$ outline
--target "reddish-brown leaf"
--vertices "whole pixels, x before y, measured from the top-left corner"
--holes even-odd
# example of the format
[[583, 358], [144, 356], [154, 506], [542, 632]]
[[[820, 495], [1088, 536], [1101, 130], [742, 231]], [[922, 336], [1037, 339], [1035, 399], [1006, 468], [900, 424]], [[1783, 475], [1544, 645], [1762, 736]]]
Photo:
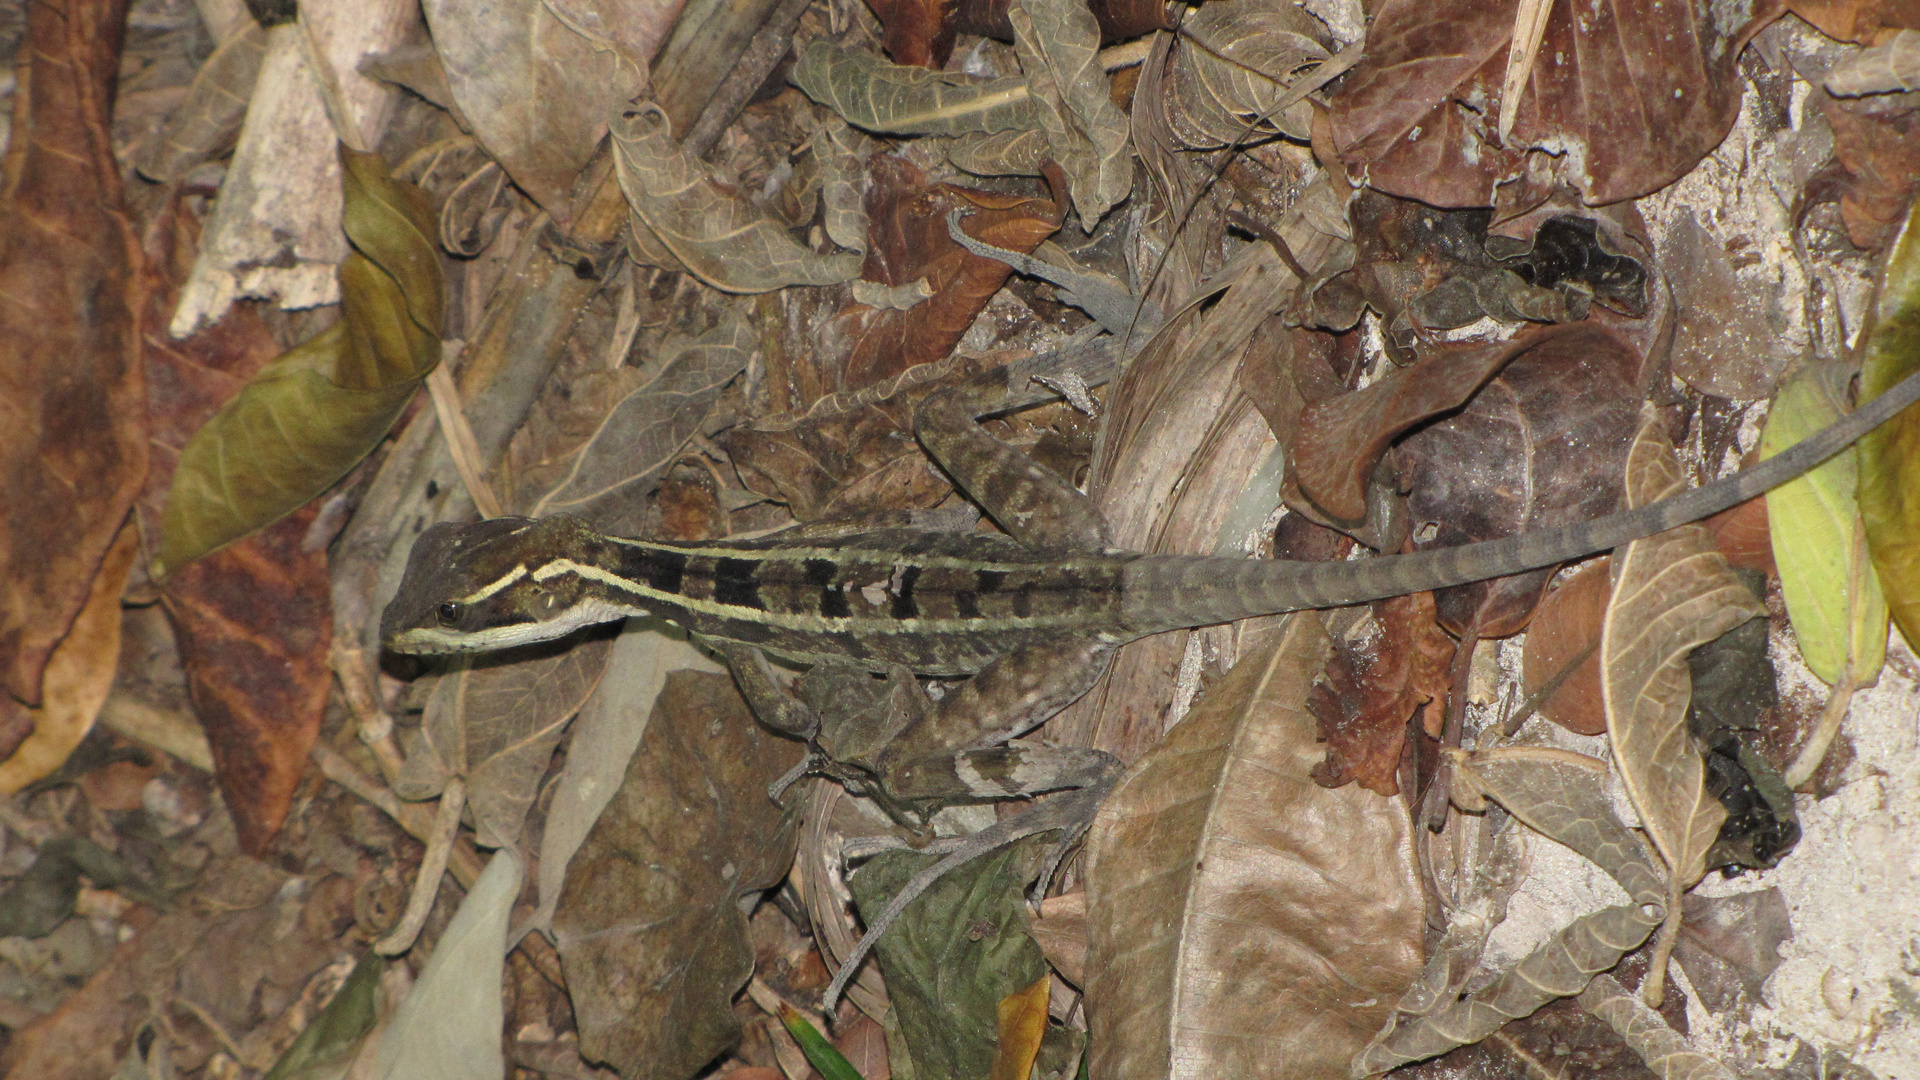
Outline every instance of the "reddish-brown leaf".
[[1325, 787], [1338, 787], [1356, 779], [1369, 790], [1388, 796], [1399, 793], [1397, 774], [1410, 721], [1419, 710], [1419, 723], [1429, 736], [1438, 737], [1443, 724], [1455, 644], [1435, 622], [1433, 593], [1424, 592], [1377, 602], [1373, 606], [1381, 635], [1357, 650], [1337, 647], [1325, 680], [1317, 684], [1307, 703], [1317, 722], [1319, 738], [1328, 743], [1325, 759], [1311, 770], [1312, 779]]
[[952, 50], [957, 31], [952, 21], [956, 0], [872, 0], [870, 5], [885, 27], [884, 46], [894, 63], [938, 70], [945, 66]]
[[29, 704], [40, 701], [42, 669], [53, 646], [68, 632], [144, 479], [146, 469], [145, 390], [139, 346], [142, 281], [140, 251], [126, 211], [108, 129], [126, 10], [125, 0], [52, 0], [31, 6], [0, 209], [0, 412], [0, 572], [8, 584], [0, 600], [0, 663], [8, 693]]
[[[332, 623], [324, 552], [303, 552], [301, 544], [317, 510], [310, 506], [270, 528], [184, 567], [167, 581], [164, 600], [186, 669], [193, 706], [207, 731], [224, 796], [246, 851], [260, 852], [282, 824], [319, 727], [330, 682], [326, 659]], [[150, 536], [157, 536], [164, 502], [182, 445], [260, 368], [282, 351], [252, 307], [241, 303], [218, 324], [180, 342], [155, 333], [146, 339], [153, 469], [139, 505]], [[169, 214], [156, 222], [156, 244], [170, 245], [177, 220]], [[156, 290], [152, 311], [165, 310], [171, 290]], [[155, 251], [155, 264], [170, 263], [169, 252]]]
[[1599, 205], [1651, 192], [1680, 176], [1721, 142], [1737, 116], [1741, 94], [1734, 63], [1747, 38], [1779, 13], [1777, 4], [1756, 4], [1754, 15], [1741, 27], [1719, 26], [1709, 6], [1621, 0], [1589, 6], [1561, 0], [1553, 5], [1537, 58], [1521, 94], [1509, 144], [1501, 145], [1495, 130], [1506, 103], [1499, 101], [1517, 0], [1491, 4], [1465, 0], [1386, 0], [1371, 18], [1368, 54], [1333, 101], [1332, 133], [1347, 168], [1375, 188], [1441, 206], [1493, 206], [1495, 185], [1523, 177], [1530, 149], [1548, 150], [1558, 178], [1580, 190], [1588, 204]]
[[1521, 665], [1525, 692], [1533, 696], [1572, 665], [1553, 692], [1535, 704], [1540, 712], [1555, 723], [1582, 735], [1599, 735], [1607, 730], [1599, 679], [1598, 642], [1611, 588], [1607, 559], [1601, 559], [1576, 573], [1543, 599], [1529, 627]]
[[[1456, 414], [1419, 430], [1395, 448], [1412, 493], [1407, 504], [1422, 548], [1464, 544], [1597, 517], [1618, 508], [1624, 455], [1637, 426], [1641, 356], [1616, 335], [1589, 322], [1543, 330], [1534, 344]], [[1502, 637], [1523, 628], [1552, 572], [1551, 568], [1444, 590], [1436, 595], [1442, 625], [1456, 632], [1478, 620], [1480, 637]]]
[[1058, 228], [1066, 213], [1065, 182], [1056, 176], [1051, 182], [1056, 199], [1032, 199], [927, 182], [924, 173], [910, 163], [891, 157], [876, 157], [865, 203], [870, 220], [868, 253], [862, 277], [890, 286], [901, 286], [925, 278], [934, 295], [906, 310], [877, 310], [854, 304], [824, 327], [821, 344], [826, 355], [846, 357], [835, 389], [854, 389], [882, 380], [916, 365], [946, 358], [991, 296], [1005, 283], [1012, 270], [1004, 263], [967, 252], [947, 235], [946, 215], [956, 208], [967, 214], [960, 227], [973, 238], [999, 248], [1029, 253]]
[[1833, 132], [1834, 155], [1841, 173], [1836, 184], [1842, 218], [1850, 240], [1864, 250], [1877, 250], [1890, 242], [1907, 214], [1908, 207], [1920, 185], [1920, 109], [1910, 102], [1911, 95], [1879, 95], [1841, 100], [1820, 89], [1816, 97]]
[[1766, 498], [1755, 498], [1707, 518], [1703, 523], [1713, 538], [1716, 546], [1727, 558], [1730, 565], [1758, 571], [1776, 578], [1779, 572], [1774, 559]]
[[1920, 29], [1920, 7], [1909, 0], [1787, 0], [1785, 7], [1834, 39], [1872, 45], [1882, 30], [1903, 28]]

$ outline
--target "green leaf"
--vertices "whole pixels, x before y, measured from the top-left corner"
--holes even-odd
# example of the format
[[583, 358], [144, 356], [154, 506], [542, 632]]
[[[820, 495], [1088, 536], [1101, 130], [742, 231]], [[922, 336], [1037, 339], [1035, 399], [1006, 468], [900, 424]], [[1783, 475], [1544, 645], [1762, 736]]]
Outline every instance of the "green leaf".
[[[1855, 451], [1849, 447], [1815, 470], [1769, 491], [1766, 495], [1772, 546], [1788, 611], [1803, 658], [1815, 675], [1830, 685], [1838, 684], [1852, 662], [1857, 681], [1870, 683], [1884, 661], [1888, 616], [1887, 604], [1875, 574], [1861, 573], [1860, 514], [1856, 496], [1858, 465]], [[1808, 370], [1781, 388], [1769, 412], [1761, 443], [1762, 455], [1771, 457], [1841, 417], [1842, 376], [1830, 366]]]
[[442, 311], [442, 283], [431, 212], [419, 190], [391, 179], [382, 158], [342, 149], [345, 233], [355, 249], [337, 269], [343, 295], [341, 323], [275, 359], [188, 441], [182, 451], [164, 511], [158, 573], [163, 574], [280, 519], [326, 490], [378, 445], [439, 358]]
[[[1895, 622], [1911, 646], [1920, 642], [1920, 414], [1910, 408], [1865, 436], [1860, 443], [1860, 508], [1872, 557]], [[1893, 246], [1878, 293], [1861, 376], [1861, 401], [1870, 401], [1920, 367], [1920, 225], [1920, 205], [1916, 203]]]
[[779, 1019], [796, 1041], [811, 1065], [826, 1080], [865, 1080], [856, 1068], [804, 1017], [790, 1006], [783, 1003]]
[[[876, 942], [875, 952], [910, 1055], [921, 1080], [985, 1077], [992, 1067], [999, 1036], [999, 1000], [1031, 984], [1048, 970], [1040, 949], [1025, 930], [1021, 844], [961, 866], [938, 881], [905, 909], [892, 929]], [[914, 874], [940, 857], [897, 849], [876, 856], [850, 878], [849, 884], [863, 917], [875, 916]]]
[[336, 1074], [344, 1068], [377, 1019], [377, 989], [386, 965], [384, 958], [371, 952], [362, 958], [330, 1001], [293, 1042], [264, 1076], [262, 1080], [303, 1080]]

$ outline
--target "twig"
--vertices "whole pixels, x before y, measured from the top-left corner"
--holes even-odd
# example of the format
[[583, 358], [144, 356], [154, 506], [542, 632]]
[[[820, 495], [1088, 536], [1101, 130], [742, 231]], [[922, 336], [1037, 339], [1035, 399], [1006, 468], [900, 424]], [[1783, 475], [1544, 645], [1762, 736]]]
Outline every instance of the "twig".
[[1822, 763], [1850, 708], [1851, 699], [1861, 686], [1850, 663], [1838, 683], [1834, 686], [1813, 730], [1785, 772], [1783, 780], [1788, 790], [1796, 790], [1809, 781]]
[[[390, 790], [363, 773], [341, 754], [323, 743], [316, 745], [310, 755], [326, 777], [385, 812], [407, 832], [424, 843], [433, 835], [434, 814], [422, 803], [403, 802]], [[463, 887], [470, 888], [484, 867], [478, 855], [467, 841], [456, 841], [449, 859], [449, 870]]]
[[344, 645], [337, 637], [329, 659], [350, 709], [356, 718], [359, 737], [372, 751], [381, 771], [390, 786], [397, 781], [404, 759], [392, 735], [393, 721], [377, 704], [368, 667], [364, 662], [365, 650]]
[[432, 833], [427, 839], [427, 849], [406, 910], [399, 924], [385, 937], [374, 944], [374, 951], [385, 956], [399, 955], [411, 948], [431, 910], [441, 879], [445, 874], [465, 802], [465, 781], [456, 775], [448, 781], [435, 816]]
[[442, 431], [461, 479], [482, 516], [489, 519], [501, 516], [503, 512], [501, 504], [482, 475], [482, 460], [474, 433], [467, 421], [459, 393], [444, 359], [428, 375], [426, 380]]

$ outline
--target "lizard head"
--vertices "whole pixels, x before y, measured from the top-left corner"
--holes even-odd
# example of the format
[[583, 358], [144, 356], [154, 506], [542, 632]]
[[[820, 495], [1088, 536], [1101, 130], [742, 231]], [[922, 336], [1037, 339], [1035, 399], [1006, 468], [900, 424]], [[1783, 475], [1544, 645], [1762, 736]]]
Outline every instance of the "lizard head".
[[504, 517], [471, 524], [438, 524], [425, 531], [414, 544], [398, 593], [382, 614], [381, 635], [384, 648], [396, 653], [431, 654], [491, 651], [560, 638], [585, 626], [622, 617], [632, 612], [613, 604], [592, 587], [592, 580], [575, 573], [552, 573], [556, 565], [575, 566], [572, 560], [595, 548], [601, 539], [577, 518], [558, 516], [540, 519]]

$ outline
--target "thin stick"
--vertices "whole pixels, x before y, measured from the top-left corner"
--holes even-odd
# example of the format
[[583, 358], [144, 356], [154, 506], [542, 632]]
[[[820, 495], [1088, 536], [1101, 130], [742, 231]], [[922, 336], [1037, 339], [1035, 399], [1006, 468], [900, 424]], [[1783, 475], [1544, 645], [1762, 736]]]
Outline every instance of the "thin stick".
[[399, 955], [411, 948], [431, 910], [441, 879], [445, 874], [465, 802], [465, 783], [457, 776], [448, 780], [435, 816], [432, 833], [427, 839], [427, 848], [405, 912], [399, 924], [386, 936], [375, 943], [374, 950], [384, 956]]
[[483, 477], [481, 460], [476, 437], [466, 419], [463, 405], [449, 369], [444, 360], [427, 375], [427, 383], [441, 428], [462, 481], [483, 518], [497, 518], [503, 513], [500, 502]]

